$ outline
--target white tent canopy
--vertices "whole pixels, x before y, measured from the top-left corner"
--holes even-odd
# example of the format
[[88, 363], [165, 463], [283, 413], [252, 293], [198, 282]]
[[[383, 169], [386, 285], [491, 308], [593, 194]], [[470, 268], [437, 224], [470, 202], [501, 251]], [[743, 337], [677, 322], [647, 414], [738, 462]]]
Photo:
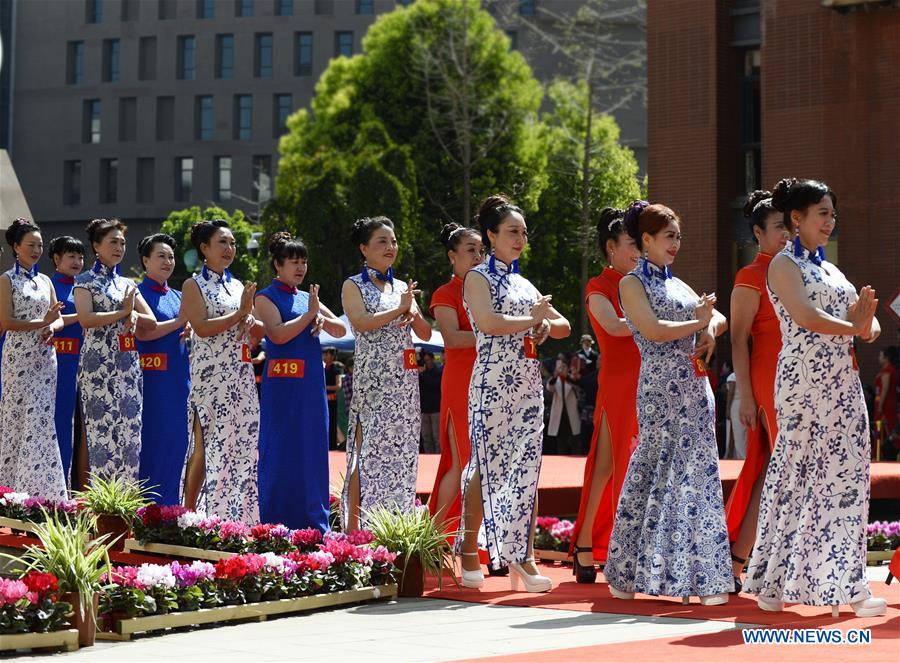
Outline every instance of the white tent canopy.
[[[347, 328], [347, 332], [344, 337], [340, 338], [333, 337], [324, 330], [320, 333], [319, 338], [322, 347], [333, 347], [343, 351], [353, 351], [355, 347], [355, 339], [346, 315], [341, 315], [340, 318]], [[442, 352], [444, 349], [444, 341], [439, 331], [433, 329], [431, 337], [428, 341], [424, 341], [413, 333], [413, 343], [417, 348], [430, 350], [434, 352]]]

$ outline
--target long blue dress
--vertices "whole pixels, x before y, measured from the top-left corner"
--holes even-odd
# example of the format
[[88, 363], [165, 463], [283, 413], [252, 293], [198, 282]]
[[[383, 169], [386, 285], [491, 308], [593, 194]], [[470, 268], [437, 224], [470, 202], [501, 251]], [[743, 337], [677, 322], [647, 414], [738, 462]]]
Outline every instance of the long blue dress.
[[[706, 596], [732, 591], [733, 583], [715, 436], [713, 395], [707, 376], [697, 374], [692, 358], [695, 343], [693, 335], [669, 342], [653, 342], [640, 333], [626, 313], [626, 320], [641, 354], [637, 399], [640, 442], [631, 457], [619, 501], [604, 572], [609, 585], [623, 592], [636, 592], [657, 596]], [[698, 298], [686, 284], [642, 258], [638, 267], [630, 273], [642, 282], [651, 308], [660, 320], [685, 321], [694, 319]]]
[[[278, 344], [266, 336], [266, 369], [263, 373], [261, 389], [261, 418], [258, 473], [259, 479], [260, 519], [264, 522], [280, 522], [292, 528], [314, 527], [324, 531], [328, 528], [329, 503], [328, 470], [328, 412], [320, 342], [309, 327], [286, 343]], [[308, 310], [309, 294], [289, 287], [277, 280], [259, 292], [256, 297], [266, 297], [274, 304], [285, 322], [304, 315]]]
[[[64, 474], [68, 482], [74, 443], [74, 418], [77, 400], [77, 375], [83, 335], [81, 325], [77, 322], [66, 326], [54, 335], [54, 344], [57, 360], [57, 372], [55, 425]], [[61, 315], [76, 314], [73, 289], [75, 278], [56, 272], [51, 277], [58, 301], [64, 304]]]
[[[154, 341], [136, 341], [143, 372], [143, 402], [139, 477], [159, 496], [155, 498], [160, 504], [178, 504], [182, 464], [188, 445], [187, 403], [190, 385], [188, 348], [180, 339], [183, 326]], [[159, 322], [164, 322], [177, 318], [180, 312], [182, 293], [145, 276], [138, 289]]]

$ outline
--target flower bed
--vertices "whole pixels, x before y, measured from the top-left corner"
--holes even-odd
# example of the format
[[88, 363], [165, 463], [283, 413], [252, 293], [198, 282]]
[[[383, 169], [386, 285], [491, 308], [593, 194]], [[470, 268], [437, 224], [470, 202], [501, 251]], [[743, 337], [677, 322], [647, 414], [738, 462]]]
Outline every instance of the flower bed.
[[895, 550], [900, 547], [900, 521], [893, 522], [877, 521], [868, 525], [867, 530], [867, 564], [875, 564], [890, 560]]
[[0, 578], [0, 651], [19, 649], [60, 646], [69, 651], [78, 650], [78, 632], [68, 628], [68, 619], [73, 607], [60, 599], [57, 578], [51, 574], [32, 571], [17, 580]]
[[552, 517], [537, 517], [534, 543], [534, 553], [536, 558], [551, 561], [561, 561], [572, 562], [569, 552], [574, 525], [571, 521]]
[[44, 522], [48, 513], [55, 513], [61, 516], [75, 515], [79, 509], [79, 504], [74, 501], [64, 501], [58, 502], [16, 491], [6, 486], [0, 486], [0, 527], [6, 527], [16, 530], [29, 532], [33, 530], [31, 524]]

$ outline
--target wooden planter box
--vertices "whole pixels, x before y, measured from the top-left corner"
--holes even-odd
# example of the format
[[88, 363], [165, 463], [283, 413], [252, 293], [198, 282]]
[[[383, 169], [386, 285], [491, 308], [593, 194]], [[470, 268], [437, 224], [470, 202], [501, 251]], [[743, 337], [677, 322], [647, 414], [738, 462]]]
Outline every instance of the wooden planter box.
[[574, 558], [566, 552], [563, 552], [551, 550], [539, 549], [535, 548], [533, 552], [536, 559], [543, 561], [556, 561], [566, 563], [572, 563]]
[[156, 554], [174, 558], [185, 558], [212, 561], [217, 561], [234, 557], [239, 553], [207, 550], [191, 547], [159, 543], [148, 543], [142, 544], [135, 539], [131, 538], [124, 541], [124, 552]]
[[866, 557], [867, 565], [877, 565], [884, 561], [890, 561], [895, 551], [893, 550], [889, 550], [887, 551], [867, 551]]
[[130, 640], [133, 634], [164, 629], [232, 621], [264, 621], [271, 615], [294, 613], [358, 603], [371, 600], [385, 600], [395, 598], [397, 594], [397, 584], [390, 584], [331, 593], [241, 605], [225, 606], [186, 612], [176, 612], [167, 614], [119, 620], [115, 624], [115, 632], [101, 632], [97, 634], [97, 640]]
[[78, 640], [78, 631], [74, 628], [43, 633], [4, 634], [0, 636], [0, 651], [6, 651], [10, 650], [61, 647], [66, 651], [74, 651], [79, 649]]
[[0, 527], [5, 527], [17, 531], [32, 533], [35, 531], [36, 527], [35, 523], [12, 518], [0, 517]]

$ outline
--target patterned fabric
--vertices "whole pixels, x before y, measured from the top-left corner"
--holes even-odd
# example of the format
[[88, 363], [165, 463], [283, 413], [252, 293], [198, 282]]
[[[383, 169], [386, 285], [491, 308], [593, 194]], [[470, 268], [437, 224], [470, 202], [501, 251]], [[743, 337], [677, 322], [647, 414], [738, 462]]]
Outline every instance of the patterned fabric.
[[[121, 351], [119, 337], [123, 333], [126, 320], [120, 320], [111, 324], [83, 330], [84, 335], [77, 382], [80, 393], [83, 418], [85, 426], [90, 472], [107, 475], [117, 472], [132, 480], [138, 479], [141, 438], [142, 399], [143, 379], [138, 353], [134, 351]], [[87, 290], [91, 295], [94, 312], [109, 312], [122, 310], [124, 297], [130, 282], [102, 264], [96, 270], [91, 270], [76, 277], [75, 287]]]
[[[0, 483], [17, 491], [58, 500], [66, 499], [66, 487], [54, 422], [57, 370], [54, 348], [42, 342], [40, 330], [27, 331], [7, 331], [2, 353], [3, 390], [0, 399]], [[12, 316], [18, 320], [42, 319], [49, 309], [53, 285], [48, 277], [11, 269], [5, 274], [11, 282]]]
[[[853, 364], [853, 336], [822, 335], [802, 328], [794, 322], [772, 290], [768, 291], [781, 324], [783, 344], [779, 359], [775, 388], [775, 397], [779, 432], [761, 496], [756, 543], [744, 587], [745, 591], [785, 602], [819, 605], [847, 604], [871, 597], [866, 574], [866, 530], [870, 484], [870, 446], [868, 417], [858, 373]], [[858, 298], [854, 287], [837, 267], [825, 261], [818, 267], [806, 256], [795, 257], [789, 248], [782, 253], [798, 265], [811, 304], [838, 318], [846, 319], [849, 306]]]
[[[190, 391], [188, 403], [188, 428], [189, 442], [180, 484], [183, 499], [185, 471], [195, 446], [194, 432], [195, 416], [199, 423], [205, 455], [205, 478], [197, 502], [197, 509], [224, 519], [240, 521], [252, 525], [259, 522], [257, 463], [260, 411], [252, 363], [242, 361], [242, 349], [245, 339], [239, 338], [239, 325], [235, 325], [220, 333], [206, 338], [194, 334], [190, 358]], [[202, 274], [193, 276], [205, 303], [208, 318], [222, 317], [239, 309], [243, 285], [227, 273], [222, 277], [209, 269]]]
[[[360, 525], [364, 523], [366, 510], [376, 506], [410, 508], [414, 506], [420, 431], [421, 427], [418, 379], [418, 371], [405, 368], [404, 359], [405, 350], [413, 348], [410, 327], [391, 324], [366, 332], [353, 332], [356, 338], [355, 343], [353, 398], [350, 405], [346, 480], [343, 488], [342, 521], [348, 523], [350, 478], [358, 471], [360, 503]], [[359, 288], [366, 311], [371, 314], [396, 308], [408, 286], [398, 278], [392, 285], [386, 285], [383, 293], [372, 281], [375, 271], [368, 270], [369, 280], [356, 275], [348, 279]], [[357, 425], [361, 430], [361, 442], [356, 443]]]
[[[622, 591], [633, 591], [656, 596], [705, 596], [732, 591], [733, 584], [716, 445], [713, 395], [707, 376], [697, 376], [693, 365], [694, 335], [670, 342], [652, 342], [642, 335], [626, 315], [641, 355], [637, 400], [640, 441], [631, 458], [617, 510], [604, 573], [610, 585]], [[680, 321], [693, 320], [698, 299], [689, 287], [677, 278], [656, 278], [657, 268], [642, 259], [640, 265], [630, 273], [642, 282], [651, 308], [659, 320]]]
[[[543, 391], [538, 359], [525, 358], [526, 331], [507, 335], [488, 335], [479, 329], [467, 306], [467, 310], [476, 338], [477, 356], [470, 385], [468, 411], [470, 430], [471, 455], [462, 475], [462, 495], [466, 494], [468, 483], [477, 472], [480, 476], [485, 538], [491, 565], [495, 568], [525, 561], [534, 518], [534, 512], [541, 461], [543, 429]], [[471, 270], [466, 278], [483, 278], [488, 282], [494, 312], [514, 316], [528, 316], [540, 295], [530, 282], [501, 261], [494, 259]], [[460, 521], [460, 530], [467, 528], [465, 522]]]

